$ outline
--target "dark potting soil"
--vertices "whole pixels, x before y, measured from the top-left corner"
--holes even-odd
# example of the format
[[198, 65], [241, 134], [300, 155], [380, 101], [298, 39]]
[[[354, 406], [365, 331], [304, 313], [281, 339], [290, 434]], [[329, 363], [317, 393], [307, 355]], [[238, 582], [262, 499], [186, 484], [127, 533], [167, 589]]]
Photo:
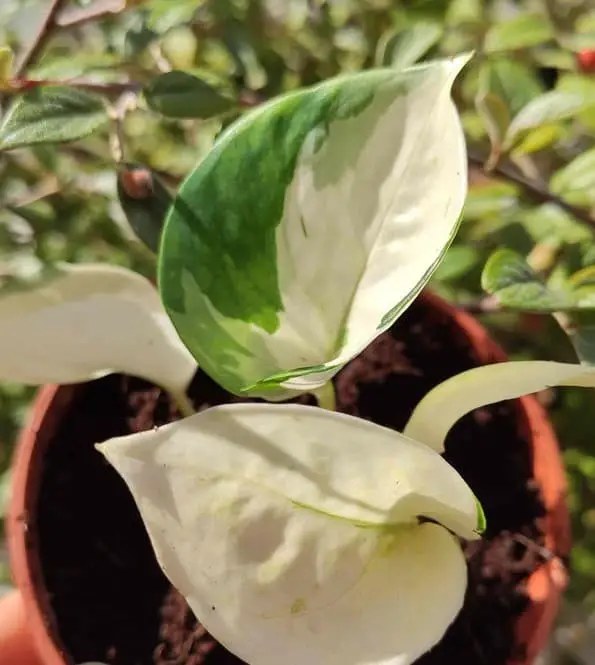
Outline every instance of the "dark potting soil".
[[[97, 441], [169, 422], [174, 413], [165, 394], [141, 380], [113, 375], [90, 383], [83, 388], [48, 449], [42, 479], [37, 524], [43, 572], [62, 641], [73, 663], [100, 661], [113, 665], [239, 665], [239, 661], [220, 646], [201, 627], [178, 592], [171, 587], [157, 566], [140, 517], [124, 483], [93, 447]], [[483, 504], [489, 525], [486, 538], [466, 546], [470, 581], [464, 607], [439, 645], [419, 660], [418, 665], [503, 665], [523, 647], [514, 643], [514, 622], [527, 603], [521, 584], [541, 562], [536, 549], [525, 545], [529, 540], [541, 545], [543, 536], [534, 522], [544, 511], [532, 477], [530, 453], [518, 430], [512, 402], [481, 409], [459, 421], [448, 437], [446, 457], [459, 470]], [[336, 382], [338, 409], [401, 431], [415, 405], [429, 389], [450, 376], [478, 364], [465, 340], [461, 340], [449, 319], [417, 301], [388, 333], [383, 335], [338, 375]], [[190, 391], [200, 409], [230, 401], [232, 397], [199, 371]]]

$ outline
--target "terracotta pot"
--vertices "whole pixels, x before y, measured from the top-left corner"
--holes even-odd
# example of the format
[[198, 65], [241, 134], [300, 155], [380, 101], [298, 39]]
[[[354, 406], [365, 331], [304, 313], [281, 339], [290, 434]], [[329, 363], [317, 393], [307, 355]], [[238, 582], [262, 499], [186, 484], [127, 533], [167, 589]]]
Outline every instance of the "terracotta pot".
[[[76, 386], [49, 386], [40, 390], [33, 406], [29, 422], [21, 434], [14, 461], [13, 492], [8, 520], [9, 548], [14, 579], [22, 594], [22, 603], [26, 611], [27, 627], [44, 665], [68, 665], [53, 619], [51, 608], [41, 576], [41, 566], [36, 545], [35, 517], [43, 454], [61, 418], [67, 417], [69, 405], [77, 390]], [[569, 553], [571, 544], [568, 512], [565, 501], [566, 485], [563, 466], [556, 438], [545, 412], [533, 397], [525, 397], [517, 401], [519, 421], [533, 450], [535, 476], [541, 487], [547, 515], [544, 519], [547, 549], [564, 554]], [[564, 566], [555, 558], [543, 565], [529, 578], [527, 586], [531, 601], [529, 608], [519, 620], [517, 634], [519, 641], [526, 644], [526, 657], [521, 664], [530, 665], [543, 646], [550, 632], [567, 579]], [[456, 309], [435, 295], [425, 292], [421, 295], [425, 303], [454, 319], [474, 350], [477, 360], [483, 363], [507, 360], [504, 351], [492, 341], [486, 330], [472, 317]], [[24, 656], [7, 657], [1, 641], [2, 665], [30, 665]], [[22, 639], [23, 655], [30, 648]], [[0, 625], [6, 620], [0, 614]]]
[[28, 627], [28, 621], [23, 596], [20, 591], [15, 590], [0, 600], [0, 653], [2, 657], [2, 662], [8, 665], [46, 665], [34, 643]]

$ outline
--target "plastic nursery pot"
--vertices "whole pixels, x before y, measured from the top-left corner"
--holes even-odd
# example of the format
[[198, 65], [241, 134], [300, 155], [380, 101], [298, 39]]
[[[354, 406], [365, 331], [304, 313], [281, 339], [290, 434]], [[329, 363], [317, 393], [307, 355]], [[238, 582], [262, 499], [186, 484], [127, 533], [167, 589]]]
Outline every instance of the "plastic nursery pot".
[[[21, 619], [26, 616], [28, 630], [14, 631], [14, 636], [7, 638], [0, 631], [0, 650], [2, 665], [35, 665], [34, 661], [27, 660], [25, 655], [31, 647], [31, 639], [41, 659], [40, 665], [72, 665], [60, 640], [48, 593], [44, 584], [38, 541], [38, 500], [45, 453], [60, 424], [69, 418], [71, 402], [83, 388], [79, 386], [46, 386], [39, 391], [31, 412], [29, 422], [22, 432], [15, 454], [13, 474], [13, 491], [8, 520], [9, 549], [14, 580], [20, 590], [22, 606]], [[564, 556], [571, 550], [569, 520], [565, 499], [566, 487], [563, 467], [557, 441], [544, 410], [532, 396], [515, 401], [515, 415], [518, 427], [531, 450], [533, 461], [533, 475], [539, 487], [546, 512], [542, 525], [546, 549]], [[557, 558], [553, 558], [536, 569], [528, 578], [526, 584], [529, 603], [527, 609], [516, 621], [516, 636], [518, 643], [524, 645], [523, 660], [510, 661], [508, 665], [530, 665], [543, 647], [550, 632], [567, 579], [564, 567]], [[492, 341], [484, 328], [472, 317], [458, 310], [431, 293], [423, 292], [420, 303], [424, 309], [436, 311], [451, 323], [480, 364], [506, 360], [505, 352]], [[8, 605], [0, 605], [0, 627], [8, 620], [8, 615], [19, 603], [13, 600], [13, 609]], [[12, 652], [4, 648], [1, 639], [12, 639]], [[23, 656], [14, 646], [21, 641]]]

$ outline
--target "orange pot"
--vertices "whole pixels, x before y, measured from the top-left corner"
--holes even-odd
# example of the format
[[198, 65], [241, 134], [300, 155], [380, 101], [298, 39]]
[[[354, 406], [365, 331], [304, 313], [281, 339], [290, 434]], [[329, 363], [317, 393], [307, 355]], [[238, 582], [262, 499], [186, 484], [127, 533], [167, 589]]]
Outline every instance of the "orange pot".
[[8, 665], [46, 665], [40, 654], [36, 648], [27, 624], [28, 624], [23, 596], [20, 591], [15, 590], [0, 600], [0, 653], [2, 657], [2, 662]]
[[[8, 521], [9, 546], [13, 576], [21, 594], [12, 596], [0, 606], [0, 651], [3, 665], [69, 665], [53, 616], [41, 574], [41, 566], [36, 545], [36, 511], [41, 469], [44, 452], [60, 421], [68, 415], [68, 409], [77, 387], [49, 385], [40, 390], [33, 406], [29, 422], [22, 432], [15, 455], [13, 475], [13, 492]], [[545, 412], [532, 396], [517, 400], [518, 418], [533, 451], [533, 465], [535, 478], [539, 484], [547, 513], [543, 525], [546, 536], [545, 548], [565, 554], [569, 553], [571, 544], [568, 510], [565, 502], [566, 486], [563, 466], [556, 438]], [[561, 595], [567, 583], [566, 573], [559, 561], [553, 559], [534, 572], [526, 584], [531, 604], [517, 622], [517, 639], [526, 646], [526, 657], [515, 665], [530, 665], [544, 645], [556, 616]], [[484, 363], [507, 360], [505, 353], [489, 336], [487, 332], [474, 318], [450, 305], [435, 295], [425, 292], [421, 296], [424, 302], [457, 322], [462, 335], [466, 337], [478, 361]], [[41, 659], [37, 661], [31, 653], [33, 643]]]

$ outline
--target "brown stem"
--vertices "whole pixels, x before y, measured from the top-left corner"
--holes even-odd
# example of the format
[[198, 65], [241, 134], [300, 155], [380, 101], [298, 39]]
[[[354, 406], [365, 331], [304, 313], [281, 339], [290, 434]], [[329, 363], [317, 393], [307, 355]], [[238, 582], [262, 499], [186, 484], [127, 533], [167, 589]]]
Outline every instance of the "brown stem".
[[[590, 228], [595, 232], [595, 220], [587, 209], [577, 206], [568, 203], [548, 190], [544, 184], [526, 177], [512, 165], [504, 164], [497, 164], [490, 173], [514, 184], [521, 188], [526, 198], [537, 204], [551, 203], [557, 206]], [[468, 153], [468, 163], [483, 171], [486, 160], [483, 156], [469, 148]]]
[[60, 12], [56, 18], [56, 25], [62, 28], [71, 28], [78, 27], [89, 22], [101, 19], [122, 12], [126, 7], [126, 3], [121, 0], [98, 0], [90, 6], [85, 8], [67, 8]]
[[20, 59], [16, 67], [15, 74], [15, 78], [21, 78], [27, 68], [37, 60], [49, 39], [56, 24], [56, 17], [61, 8], [62, 4], [64, 4], [64, 0], [50, 0], [48, 7], [37, 32], [32, 41]]
[[9, 93], [17, 93], [26, 91], [41, 87], [59, 86], [63, 86], [75, 88], [108, 96], [119, 96], [125, 93], [138, 92], [142, 89], [142, 85], [134, 82], [122, 82], [98, 83], [75, 79], [62, 81], [29, 79], [14, 79], [8, 82], [10, 87]]

